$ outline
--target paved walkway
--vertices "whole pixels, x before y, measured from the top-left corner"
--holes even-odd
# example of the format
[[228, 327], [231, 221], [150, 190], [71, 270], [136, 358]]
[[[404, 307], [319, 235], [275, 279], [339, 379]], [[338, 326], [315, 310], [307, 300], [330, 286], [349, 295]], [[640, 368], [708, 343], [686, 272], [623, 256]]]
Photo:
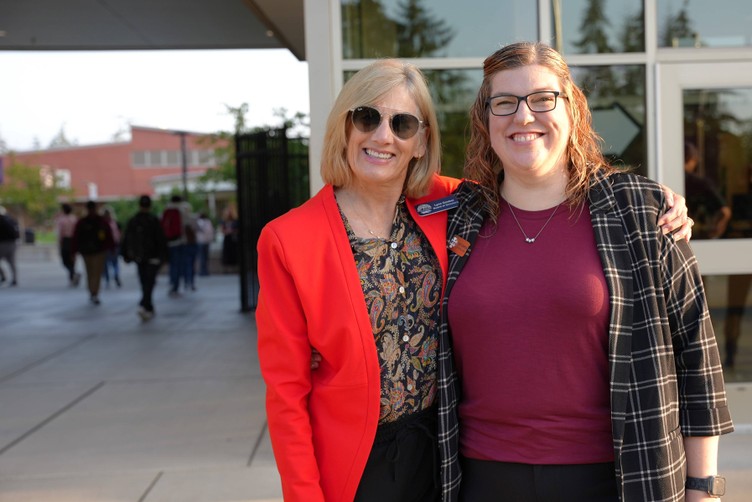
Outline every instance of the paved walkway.
[[[0, 502], [281, 502], [281, 490], [266, 431], [261, 380], [255, 348], [254, 314], [240, 313], [238, 276], [218, 275], [197, 278], [198, 291], [168, 299], [165, 276], [161, 276], [155, 294], [156, 318], [143, 324], [136, 315], [138, 289], [134, 266], [123, 267], [123, 288], [102, 288], [100, 307], [90, 305], [84, 287], [69, 289], [54, 250], [38, 246], [22, 246], [19, 256], [19, 287], [0, 287]], [[738, 431], [721, 439], [720, 471], [727, 476], [729, 487], [724, 502], [749, 502], [752, 492], [752, 384], [729, 384], [729, 397]]]
[[56, 255], [42, 246], [22, 247], [19, 254], [19, 287], [0, 287], [0, 502], [206, 502], [281, 501], [281, 491], [265, 425], [263, 390], [255, 347], [256, 339], [253, 313], [240, 313], [239, 282], [236, 275], [197, 277], [197, 291], [184, 294], [181, 298], [168, 298], [166, 277], [160, 276], [155, 294], [156, 318], [143, 324], [135, 313], [140, 293], [134, 265], [122, 267], [123, 288], [102, 288], [100, 307], [89, 304], [85, 287], [69, 288]]

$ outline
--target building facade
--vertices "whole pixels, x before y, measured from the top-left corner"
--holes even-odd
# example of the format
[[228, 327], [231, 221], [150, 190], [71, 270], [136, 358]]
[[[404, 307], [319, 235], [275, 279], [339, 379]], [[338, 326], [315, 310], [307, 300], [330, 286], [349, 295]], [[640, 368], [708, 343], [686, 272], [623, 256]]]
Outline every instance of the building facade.
[[[752, 381], [752, 171], [752, 15], [747, 0], [613, 0], [475, 0], [468, 2], [445, 0], [305, 0], [306, 53], [310, 69], [311, 119], [311, 190], [314, 194], [322, 185], [318, 169], [326, 118], [336, 96], [349, 75], [380, 57], [402, 57], [422, 67], [435, 98], [443, 142], [443, 172], [461, 176], [467, 128], [467, 112], [480, 84], [483, 59], [501, 46], [516, 41], [539, 40], [554, 46], [563, 54], [588, 97], [597, 131], [604, 139], [604, 151], [614, 162], [625, 164], [687, 196], [696, 225], [693, 245], [705, 278], [716, 331], [729, 381]], [[684, 169], [684, 143], [690, 143], [699, 153], [693, 176], [701, 178], [717, 202], [697, 201]], [[731, 214], [727, 221], [716, 214], [720, 205]]]
[[[205, 134], [132, 126], [129, 141], [102, 144], [75, 146], [34, 151], [18, 152], [5, 156], [3, 165], [8, 166], [13, 162], [42, 168], [42, 175], [56, 177], [59, 186], [74, 190], [70, 200], [81, 202], [91, 199], [101, 201], [135, 198], [143, 194], [158, 195], [175, 190], [182, 191], [185, 183], [190, 192], [196, 178], [217, 165], [214, 150], [217, 144], [209, 142]], [[185, 154], [185, 170], [183, 166], [183, 154]]]

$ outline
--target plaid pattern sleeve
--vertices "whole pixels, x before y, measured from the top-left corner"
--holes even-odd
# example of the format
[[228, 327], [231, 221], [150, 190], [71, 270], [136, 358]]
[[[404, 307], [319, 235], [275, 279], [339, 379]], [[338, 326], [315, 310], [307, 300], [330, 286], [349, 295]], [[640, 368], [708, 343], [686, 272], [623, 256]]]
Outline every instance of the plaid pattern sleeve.
[[[449, 294], [464, 264], [473, 251], [473, 245], [483, 223], [483, 202], [479, 194], [480, 188], [475, 183], [464, 181], [454, 193], [460, 203], [456, 209], [450, 211], [448, 216], [447, 241], [449, 260], [447, 283], [441, 311], [442, 320], [439, 338], [438, 373], [439, 417], [439, 429], [438, 434], [441, 464], [442, 501], [457, 502], [461, 476], [459, 461], [459, 424], [457, 408], [460, 396], [460, 384], [454, 366], [451, 339], [447, 316], [447, 307]], [[454, 238], [461, 238], [468, 242], [469, 246], [462, 255], [452, 251]]]
[[683, 437], [694, 435], [710, 436], [731, 432], [733, 428], [726, 401], [721, 365], [697, 263], [688, 244], [663, 235], [656, 222], [666, 207], [661, 186], [649, 180], [632, 174], [617, 174], [597, 180], [590, 192], [590, 210], [596, 241], [609, 287], [611, 311], [609, 331], [609, 356], [612, 424], [617, 477], [621, 501], [679, 501], [684, 499], [684, 483], [686, 460], [683, 449]]

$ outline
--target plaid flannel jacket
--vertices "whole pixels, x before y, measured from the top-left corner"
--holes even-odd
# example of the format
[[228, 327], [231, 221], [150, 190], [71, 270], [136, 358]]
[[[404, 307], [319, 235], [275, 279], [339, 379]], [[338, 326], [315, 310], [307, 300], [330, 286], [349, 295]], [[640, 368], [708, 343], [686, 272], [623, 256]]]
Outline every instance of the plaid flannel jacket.
[[[597, 178], [589, 193], [590, 215], [609, 290], [610, 308], [609, 344], [610, 395], [615, 467], [620, 497], [622, 502], [683, 501], [686, 470], [683, 436], [712, 436], [731, 432], [733, 428], [727, 405], [721, 365], [696, 259], [686, 241], [677, 242], [661, 233], [656, 221], [665, 209], [665, 199], [659, 184], [630, 173]], [[450, 212], [447, 232], [449, 248], [449, 271], [443, 308], [439, 358], [439, 438], [443, 501], [456, 502], [460, 486], [458, 406], [461, 386], [454, 367], [450, 332], [446, 317], [448, 298], [465, 261], [472, 255], [473, 245], [483, 222], [483, 202], [476, 183], [464, 182], [455, 193], [461, 205]], [[453, 236], [461, 237], [471, 244], [463, 257], [451, 251]]]

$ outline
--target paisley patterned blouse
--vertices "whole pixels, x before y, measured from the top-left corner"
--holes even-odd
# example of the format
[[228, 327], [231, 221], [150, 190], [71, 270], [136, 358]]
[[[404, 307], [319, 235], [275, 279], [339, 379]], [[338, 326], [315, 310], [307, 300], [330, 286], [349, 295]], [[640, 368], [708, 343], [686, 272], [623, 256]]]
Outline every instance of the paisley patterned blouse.
[[437, 351], [442, 279], [440, 265], [428, 241], [409, 213], [402, 197], [398, 204], [397, 213], [389, 239], [373, 238], [363, 239], [354, 234], [346, 217], [340, 210], [351, 244], [374, 334], [381, 370], [380, 424], [392, 422], [399, 418], [432, 407], [436, 396], [436, 355]]

